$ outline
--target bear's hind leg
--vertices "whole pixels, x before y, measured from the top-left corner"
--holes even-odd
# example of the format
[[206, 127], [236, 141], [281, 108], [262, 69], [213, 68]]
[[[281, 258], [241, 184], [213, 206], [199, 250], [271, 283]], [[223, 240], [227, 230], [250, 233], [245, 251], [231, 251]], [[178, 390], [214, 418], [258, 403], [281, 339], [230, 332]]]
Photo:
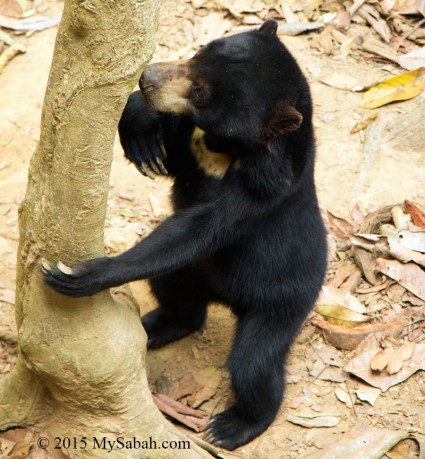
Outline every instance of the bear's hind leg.
[[284, 323], [282, 318], [270, 316], [257, 312], [240, 319], [238, 325], [234, 343], [229, 359], [229, 363], [235, 397], [235, 404], [223, 412], [216, 415], [209, 424], [207, 434], [208, 440], [228, 450], [232, 450], [249, 442], [265, 431], [275, 418], [282, 400], [284, 388], [283, 366], [297, 328]]
[[169, 343], [180, 339], [200, 329], [205, 321], [207, 306], [210, 300], [207, 286], [201, 275], [191, 267], [185, 267], [165, 275], [150, 279], [150, 286], [159, 303], [159, 307], [143, 316], [142, 323], [148, 335], [148, 348], [159, 348]]

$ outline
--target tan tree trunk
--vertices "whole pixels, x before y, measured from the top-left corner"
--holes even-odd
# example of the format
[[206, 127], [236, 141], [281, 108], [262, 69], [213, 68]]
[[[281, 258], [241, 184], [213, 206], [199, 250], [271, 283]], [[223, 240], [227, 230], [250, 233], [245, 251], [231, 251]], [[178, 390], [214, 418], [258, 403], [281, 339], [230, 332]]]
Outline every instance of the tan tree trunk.
[[66, 0], [62, 22], [59, 30], [43, 109], [40, 141], [31, 161], [26, 197], [20, 209], [20, 240], [18, 259], [16, 314], [19, 342], [18, 364], [14, 371], [0, 382], [0, 430], [18, 426], [33, 426], [36, 431], [49, 431], [53, 436], [89, 439], [87, 448], [66, 450], [73, 457], [180, 458], [211, 457], [192, 442], [190, 450], [114, 450], [112, 454], [100, 449], [92, 450], [92, 437], [114, 440], [119, 436], [147, 441], [150, 436], [160, 446], [162, 441], [188, 440], [163, 418], [152, 401], [145, 374], [146, 335], [139, 321], [138, 308], [127, 289], [121, 289], [113, 296], [106, 291], [89, 298], [73, 299], [60, 296], [44, 284], [38, 264], [41, 257], [74, 263], [103, 255], [103, 234], [113, 142], [119, 116], [142, 68], [151, 57], [153, 50], [153, 33], [156, 28], [158, 0]]

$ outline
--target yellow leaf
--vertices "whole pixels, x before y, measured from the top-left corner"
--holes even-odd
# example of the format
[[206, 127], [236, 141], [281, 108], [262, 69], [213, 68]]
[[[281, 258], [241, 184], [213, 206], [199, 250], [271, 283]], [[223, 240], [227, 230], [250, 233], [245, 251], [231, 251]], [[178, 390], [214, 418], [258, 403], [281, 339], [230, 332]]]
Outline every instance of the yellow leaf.
[[327, 318], [328, 322], [332, 324], [341, 325], [351, 328], [359, 325], [363, 322], [369, 321], [370, 319], [368, 316], [357, 312], [342, 306], [336, 305], [326, 305], [322, 304], [317, 306], [316, 304], [315, 311]]
[[371, 109], [379, 107], [395, 101], [410, 99], [417, 96], [425, 90], [425, 67], [420, 67], [422, 68], [402, 74], [384, 81], [374, 86], [365, 93], [362, 98], [361, 107]]

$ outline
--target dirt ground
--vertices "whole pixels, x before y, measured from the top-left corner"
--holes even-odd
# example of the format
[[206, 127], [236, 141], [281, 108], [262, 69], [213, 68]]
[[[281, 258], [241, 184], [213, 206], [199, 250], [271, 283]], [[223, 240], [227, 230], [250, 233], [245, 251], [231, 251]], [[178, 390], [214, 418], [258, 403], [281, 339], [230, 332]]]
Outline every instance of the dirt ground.
[[[364, 158], [364, 131], [351, 136], [350, 131], [356, 123], [370, 115], [370, 111], [359, 108], [360, 94], [324, 85], [320, 80], [333, 77], [350, 78], [364, 86], [398, 73], [399, 69], [389, 63], [379, 63], [352, 56], [342, 58], [326, 56], [310, 46], [308, 35], [281, 38], [294, 54], [310, 81], [314, 102], [317, 145], [316, 180], [321, 207], [343, 217], [348, 217], [355, 203], [365, 212], [384, 205], [410, 200], [425, 206], [425, 162], [423, 133], [405, 143], [403, 138], [391, 138], [391, 128], [384, 133], [381, 145], [370, 161]], [[374, 406], [357, 400], [354, 409], [339, 401], [334, 392], [338, 383], [311, 377], [303, 362], [312, 350], [328, 351], [329, 347], [311, 325], [306, 325], [304, 333], [293, 348], [288, 368], [295, 373], [300, 372], [302, 378], [290, 378], [284, 402], [277, 418], [267, 432], [237, 452], [244, 458], [282, 459], [299, 457], [303, 454], [317, 452], [354, 428], [365, 432], [373, 426], [394, 430], [409, 430], [417, 436], [425, 435], [425, 388], [424, 373], [420, 371], [401, 384], [394, 386], [380, 395]], [[38, 139], [41, 110], [57, 28], [52, 28], [23, 39], [28, 48], [27, 53], [14, 59], [0, 77], [0, 322], [12, 325], [18, 229], [18, 206], [25, 194], [28, 164]], [[115, 144], [105, 239], [108, 253], [113, 254], [125, 250], [146, 234], [170, 212], [169, 201], [170, 180], [157, 178], [153, 181], [140, 175], [124, 158], [120, 146]], [[231, 344], [234, 320], [225, 306], [215, 305], [210, 308], [207, 323], [203, 331], [162, 349], [148, 353], [149, 381], [153, 388], [165, 392], [177, 382], [186, 371], [211, 366], [222, 368], [223, 377], [215, 395], [201, 407], [209, 413], [221, 410], [231, 398], [229, 378], [224, 368], [226, 356]], [[193, 52], [190, 41], [193, 37], [191, 17], [201, 12], [193, 10], [192, 2], [174, 2], [167, 0], [163, 2], [155, 61], [189, 56]], [[341, 420], [338, 425], [328, 428], [306, 428], [287, 422], [288, 413], [308, 407], [315, 412], [336, 412]], [[416, 99], [379, 109], [379, 119], [388, 119], [388, 125], [397, 125], [425, 103], [424, 94]], [[15, 363], [15, 347], [9, 341], [0, 342], [0, 374], [10, 371]], [[145, 283], [135, 282], [132, 289], [144, 313], [155, 306]], [[360, 384], [359, 380], [351, 379], [347, 383], [353, 392]], [[49, 12], [57, 11], [61, 4], [49, 3]], [[336, 352], [344, 362], [349, 358], [349, 352]]]

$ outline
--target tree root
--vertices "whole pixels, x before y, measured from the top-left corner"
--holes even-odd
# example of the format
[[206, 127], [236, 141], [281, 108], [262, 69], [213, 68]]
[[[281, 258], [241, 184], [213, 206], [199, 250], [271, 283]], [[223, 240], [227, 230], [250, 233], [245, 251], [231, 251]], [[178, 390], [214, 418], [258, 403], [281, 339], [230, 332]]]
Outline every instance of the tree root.
[[14, 371], [0, 380], [0, 431], [6, 430], [13, 427], [23, 427], [34, 424], [41, 418], [42, 412], [45, 416], [49, 409], [49, 405], [45, 397], [45, 390], [39, 379], [34, 376], [26, 367], [22, 362], [21, 356]]

